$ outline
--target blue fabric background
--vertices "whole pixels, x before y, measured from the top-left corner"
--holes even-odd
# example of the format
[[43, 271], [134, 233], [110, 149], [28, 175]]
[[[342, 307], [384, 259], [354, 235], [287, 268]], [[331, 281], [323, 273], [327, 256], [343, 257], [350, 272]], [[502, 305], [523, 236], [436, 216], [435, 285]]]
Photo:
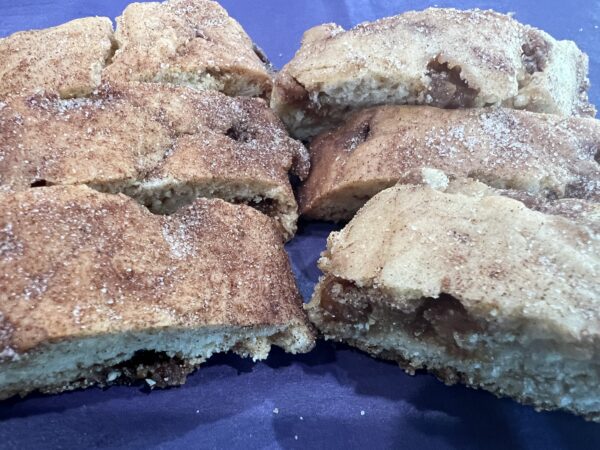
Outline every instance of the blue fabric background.
[[[293, 357], [275, 349], [267, 361], [255, 364], [231, 355], [218, 355], [191, 377], [184, 387], [151, 392], [139, 387], [114, 387], [104, 391], [95, 388], [52, 396], [37, 395], [0, 402], [0, 448], [390, 448], [425, 449], [470, 448], [553, 449], [557, 448], [600, 449], [600, 426], [564, 413], [535, 413], [532, 408], [459, 386], [447, 387], [428, 375], [408, 376], [391, 363], [378, 361], [345, 346], [321, 342], [311, 354]], [[334, 21], [346, 27], [362, 21], [434, 5], [443, 6], [492, 8], [504, 12], [514, 11], [518, 20], [543, 28], [558, 38], [572, 39], [591, 56], [591, 101], [600, 105], [600, 0], [493, 1], [349, 0], [221, 0], [223, 4], [270, 57], [276, 67], [281, 67], [297, 50], [303, 30], [320, 23]], [[72, 0], [0, 0], [0, 37], [22, 29], [47, 27], [78, 17], [93, 15], [117, 16], [129, 0], [80, 1]], [[308, 299], [319, 274], [315, 263], [333, 226], [321, 223], [302, 224], [297, 237], [287, 245], [302, 294]]]

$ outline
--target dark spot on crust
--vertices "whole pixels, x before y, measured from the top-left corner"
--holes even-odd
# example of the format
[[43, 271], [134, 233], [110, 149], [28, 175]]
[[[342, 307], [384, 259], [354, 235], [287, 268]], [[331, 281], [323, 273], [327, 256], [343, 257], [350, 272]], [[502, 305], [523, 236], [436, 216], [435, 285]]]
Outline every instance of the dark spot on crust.
[[550, 43], [542, 38], [541, 36], [531, 33], [528, 37], [528, 41], [522, 45], [522, 59], [526, 70], [529, 75], [534, 73], [543, 71], [547, 63], [548, 55], [550, 47]]
[[430, 22], [426, 20], [419, 20], [408, 24], [406, 24], [412, 26], [417, 32], [422, 33], [426, 35], [431, 33], [437, 30], [438, 28], [437, 26]]
[[278, 203], [274, 199], [266, 198], [258, 200], [250, 199], [252, 200], [242, 199], [234, 199], [234, 203], [241, 204], [245, 204], [257, 210], [266, 215], [270, 216], [274, 216], [278, 211]]
[[131, 359], [108, 368], [103, 368], [94, 374], [93, 368], [92, 373], [80, 382], [87, 384], [91, 381], [100, 385], [115, 384], [131, 384], [135, 381], [149, 379], [155, 382], [154, 387], [164, 388], [164, 387], [184, 384], [187, 376], [194, 370], [196, 366], [181, 358], [177, 357], [170, 357], [166, 353], [147, 350], [141, 350], [136, 352]]
[[462, 233], [459, 232], [455, 230], [451, 230], [451, 234], [453, 238], [462, 244], [466, 244], [470, 242], [471, 242], [471, 238], [468, 234]]
[[38, 179], [40, 180], [34, 180], [30, 185], [31, 188], [42, 187], [46, 187], [50, 185], [47, 181], [43, 179]]
[[448, 63], [439, 63], [439, 57], [429, 62], [427, 69], [431, 82], [427, 93], [433, 98], [428, 104], [432, 106], [451, 109], [472, 107], [480, 90], [469, 87], [468, 83], [460, 77], [461, 70], [460, 66], [449, 67]]
[[254, 43], [253, 44], [253, 50], [254, 52], [260, 60], [268, 69], [272, 69], [273, 66], [265, 52], [263, 51], [261, 47], [260, 47]]
[[254, 139], [253, 135], [246, 127], [241, 124], [234, 124], [225, 132], [226, 136], [235, 141], [247, 143]]
[[451, 285], [451, 281], [449, 277], [448, 276], [444, 276], [441, 281], [441, 287], [443, 290], [447, 290], [450, 289]]
[[504, 273], [504, 272], [502, 269], [498, 268], [494, 268], [490, 270], [488, 274], [489, 278], [495, 279], [499, 279], [503, 277]]
[[471, 48], [471, 50], [474, 56], [491, 69], [505, 73], [511, 76], [515, 74], [515, 71], [513, 66], [506, 56], [500, 53], [490, 51], [483, 47], [475, 46]]
[[309, 108], [311, 104], [308, 91], [305, 88], [298, 80], [285, 72], [281, 72], [279, 76], [276, 78], [275, 83], [277, 90], [281, 93], [283, 102], [284, 103], [297, 108]]
[[598, 190], [590, 187], [595, 185], [588, 175], [588, 177], [582, 175], [575, 180], [568, 183], [565, 187], [565, 193], [560, 197], [579, 199], [588, 199], [593, 200], [598, 194]]
[[337, 300], [347, 294], [346, 293], [357, 289], [356, 285], [349, 281], [339, 278], [331, 278], [326, 282], [321, 291], [321, 295], [320, 304], [323, 310], [327, 312], [332, 320], [337, 322], [356, 323], [366, 320], [372, 311], [372, 304], [365, 304], [363, 310], [354, 305], [351, 307], [344, 303], [341, 303]]
[[212, 39], [206, 35], [202, 29], [198, 28], [196, 28], [195, 31], [195, 37], [198, 38], [203, 39], [210, 42]]
[[344, 145], [344, 149], [348, 151], [352, 151], [353, 150], [368, 139], [371, 131], [371, 129], [369, 121], [364, 121], [359, 124], [352, 136], [348, 137]]
[[474, 332], [480, 331], [480, 327], [469, 315], [462, 303], [456, 298], [448, 294], [442, 293], [438, 298], [424, 298], [414, 317], [412, 324], [410, 326], [415, 334], [421, 335], [425, 338], [435, 336], [439, 337], [441, 341], [454, 342], [454, 333], [465, 335]]

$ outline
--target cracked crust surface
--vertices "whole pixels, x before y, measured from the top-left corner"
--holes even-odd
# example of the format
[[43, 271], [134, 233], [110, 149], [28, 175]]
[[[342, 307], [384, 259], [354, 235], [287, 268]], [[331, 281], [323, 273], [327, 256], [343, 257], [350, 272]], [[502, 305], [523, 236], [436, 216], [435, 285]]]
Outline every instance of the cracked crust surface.
[[447, 177], [472, 177], [497, 188], [521, 191], [533, 195], [552, 198], [575, 197], [599, 201], [600, 194], [600, 121], [589, 118], [570, 118], [502, 108], [447, 110], [424, 106], [381, 106], [354, 113], [343, 126], [315, 137], [310, 146], [311, 162], [311, 174], [299, 189], [300, 214], [320, 220], [348, 220], [370, 198], [378, 192], [397, 183], [420, 182], [423, 177], [436, 178], [439, 183], [447, 184]]
[[255, 48], [251, 40], [239, 24], [216, 2], [207, 0], [172, 0], [162, 3], [131, 3], [117, 19], [115, 38], [119, 48], [114, 55], [113, 62], [104, 72], [105, 79], [111, 82], [142, 81], [147, 82], [163, 82], [191, 87], [199, 90], [214, 89], [233, 95], [261, 96], [267, 98], [271, 90], [271, 80], [262, 53]]
[[347, 31], [334, 24], [325, 24], [309, 30], [305, 33], [300, 50], [278, 75], [274, 85], [272, 105], [295, 135], [304, 139], [341, 121], [350, 110], [383, 104], [422, 104], [447, 108], [501, 105], [512, 108], [571, 116], [594, 116], [596, 110], [588, 101], [588, 59], [572, 41], [558, 41], [542, 31], [520, 23], [508, 16], [491, 11], [443, 9], [431, 8], [361, 24]]
[[57, 94], [64, 98], [90, 95], [101, 83], [101, 73], [112, 53], [113, 28], [110, 19], [102, 17], [90, 17], [74, 20], [58, 26], [46, 29], [18, 32], [0, 40], [0, 99], [10, 94], [26, 92], [44, 91]]
[[[301, 301], [278, 231], [267, 217], [246, 206], [229, 204], [220, 200], [199, 199], [187, 208], [171, 216], [153, 215], [126, 196], [103, 194], [83, 186], [57, 186], [0, 195], [3, 207], [0, 228], [0, 398], [41, 388], [52, 391], [95, 382], [93, 368], [105, 368], [130, 359], [135, 351], [149, 350], [162, 351], [194, 364], [194, 358], [205, 358], [215, 351], [233, 350], [260, 358], [265, 357], [272, 343], [292, 352], [306, 352], [313, 346], [313, 337], [302, 310]], [[218, 332], [221, 340], [202, 344], [207, 336]]]
[[89, 98], [64, 100], [50, 96], [12, 96], [0, 104], [0, 190], [22, 190], [30, 187], [60, 184], [86, 184], [103, 191], [126, 193], [157, 212], [170, 213], [199, 196], [224, 198], [228, 201], [254, 203], [278, 221], [287, 238], [295, 234], [297, 207], [288, 178], [288, 171], [302, 178], [307, 175], [309, 163], [306, 150], [301, 143], [289, 138], [283, 126], [262, 99], [229, 97], [217, 92], [198, 92], [184, 87], [172, 87], [156, 84], [135, 83], [121, 88], [105, 87]]
[[396, 360], [409, 372], [425, 368], [449, 383], [461, 382], [544, 409], [564, 409], [594, 420], [600, 420], [600, 364], [600, 287], [598, 283], [600, 272], [600, 210], [597, 203], [569, 199], [537, 206], [545, 212], [528, 209], [523, 203], [502, 196], [480, 183], [462, 180], [451, 184], [444, 193], [426, 186], [397, 186], [381, 192], [368, 202], [341, 232], [331, 234], [319, 264], [324, 274], [307, 309], [310, 318], [327, 338], [349, 342], [376, 356]]

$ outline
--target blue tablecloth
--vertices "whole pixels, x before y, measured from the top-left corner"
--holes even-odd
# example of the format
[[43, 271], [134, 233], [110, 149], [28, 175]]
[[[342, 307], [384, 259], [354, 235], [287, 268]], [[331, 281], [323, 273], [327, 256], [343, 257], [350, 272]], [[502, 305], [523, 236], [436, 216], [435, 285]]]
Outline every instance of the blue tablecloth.
[[[114, 387], [104, 391], [95, 388], [52, 396], [33, 395], [25, 399], [0, 402], [0, 448], [316, 448], [501, 448], [524, 449], [585, 448], [600, 449], [600, 426], [564, 413], [536, 413], [532, 408], [459, 386], [447, 387], [428, 375], [408, 376], [392, 363], [375, 360], [346, 346], [320, 342], [313, 353], [294, 357], [275, 349], [267, 361], [255, 364], [231, 355], [215, 356], [182, 387], [150, 392], [138, 387]], [[591, 56], [592, 101], [600, 105], [600, 2], [596, 0], [447, 1], [333, 0], [221, 0], [224, 5], [280, 68], [297, 50], [302, 32], [312, 25], [333, 21], [347, 27], [359, 22], [436, 4], [441, 6], [493, 8], [503, 12], [514, 11], [518, 20], [540, 27], [556, 37], [572, 39]], [[0, 37], [22, 29], [47, 27], [78, 17], [93, 15], [117, 16], [129, 0], [20, 0], [0, 0]], [[319, 274], [315, 263], [333, 226], [320, 223], [304, 223], [297, 237], [287, 245], [302, 294], [308, 299]]]

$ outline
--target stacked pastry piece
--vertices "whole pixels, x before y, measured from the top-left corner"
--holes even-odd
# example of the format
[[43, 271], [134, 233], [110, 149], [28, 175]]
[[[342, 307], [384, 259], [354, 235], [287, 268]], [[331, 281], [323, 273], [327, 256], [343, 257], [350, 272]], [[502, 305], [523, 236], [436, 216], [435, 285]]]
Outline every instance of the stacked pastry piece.
[[302, 213], [315, 219], [348, 220], [361, 209], [341, 232], [331, 234], [319, 264], [324, 274], [307, 309], [310, 317], [326, 338], [345, 341], [376, 356], [394, 360], [411, 373], [424, 367], [448, 383], [462, 382], [545, 409], [562, 408], [597, 421], [600, 417], [600, 238], [600, 166], [600, 126], [587, 99], [587, 59], [572, 42], [559, 42], [540, 31], [493, 12], [431, 9], [367, 23], [348, 31], [331, 24], [307, 31], [300, 51], [277, 77], [271, 102], [295, 136], [310, 138], [311, 174], [298, 193]]
[[0, 40], [0, 196], [3, 206], [0, 221], [0, 398], [37, 390], [52, 392], [83, 386], [145, 379], [151, 387], [183, 383], [187, 374], [213, 353], [229, 350], [258, 359], [266, 357], [272, 344], [294, 353], [308, 351], [314, 342], [282, 243], [296, 230], [297, 208], [288, 176], [304, 177], [308, 171], [308, 157], [303, 145], [291, 139], [266, 103], [272, 87], [268, 68], [244, 31], [217, 3], [205, 0], [176, 0], [165, 3], [131, 4], [118, 20], [115, 34], [108, 18], [80, 19], [51, 29], [19, 33]]
[[0, 120], [3, 124], [0, 150], [4, 156], [0, 163], [0, 190], [19, 190], [42, 185], [67, 185], [84, 184], [104, 192], [123, 193], [134, 198], [157, 213], [170, 213], [199, 197], [216, 197], [232, 202], [249, 204], [274, 218], [288, 239], [296, 230], [297, 206], [289, 181], [289, 173], [304, 177], [308, 170], [308, 156], [302, 144], [290, 138], [278, 120], [261, 99], [229, 97], [217, 92], [199, 92], [188, 88], [140, 83], [131, 83], [118, 87], [104, 86], [88, 97], [68, 99], [45, 95], [7, 96], [0, 111]]
[[232, 95], [247, 95], [268, 98], [271, 91], [271, 80], [266, 59], [240, 26], [218, 3], [208, 0], [172, 0], [162, 3], [131, 3], [116, 20], [117, 28], [114, 33], [110, 19], [97, 17], [78, 19], [50, 29], [19, 32], [1, 40], [0, 55], [4, 65], [0, 69], [0, 97], [16, 92], [39, 90], [57, 92], [62, 98], [89, 95], [105, 81], [121, 83], [130, 81], [161, 82], [188, 86], [198, 90], [217, 90]]
[[6, 62], [0, 73], [1, 119], [3, 123], [3, 166], [0, 170], [0, 184], [3, 189], [23, 188], [30, 184], [88, 184], [105, 191], [127, 193], [159, 212], [172, 212], [175, 207], [199, 196], [215, 197], [256, 206], [276, 219], [288, 239], [296, 230], [297, 207], [288, 179], [288, 173], [304, 179], [308, 170], [308, 157], [303, 146], [287, 136], [280, 122], [261, 98], [229, 97], [223, 94], [270, 97], [271, 83], [267, 66], [259, 59], [251, 41], [238, 24], [217, 3], [206, 0], [175, 0], [167, 3], [132, 3], [117, 20], [116, 33], [107, 17], [80, 19], [51, 29], [18, 33], [0, 41], [0, 58]]
[[594, 116], [595, 109], [588, 101], [588, 59], [572, 41], [558, 41], [542, 31], [521, 24], [509, 16], [490, 11], [443, 9], [432, 8], [421, 12], [412, 12], [359, 25], [347, 31], [334, 24], [321, 25], [307, 31], [303, 37], [302, 46], [293, 59], [283, 69], [276, 79], [272, 97], [272, 105], [297, 137], [311, 136], [342, 121], [352, 111], [369, 106], [387, 104], [415, 104], [449, 108], [500, 106], [561, 115]]

